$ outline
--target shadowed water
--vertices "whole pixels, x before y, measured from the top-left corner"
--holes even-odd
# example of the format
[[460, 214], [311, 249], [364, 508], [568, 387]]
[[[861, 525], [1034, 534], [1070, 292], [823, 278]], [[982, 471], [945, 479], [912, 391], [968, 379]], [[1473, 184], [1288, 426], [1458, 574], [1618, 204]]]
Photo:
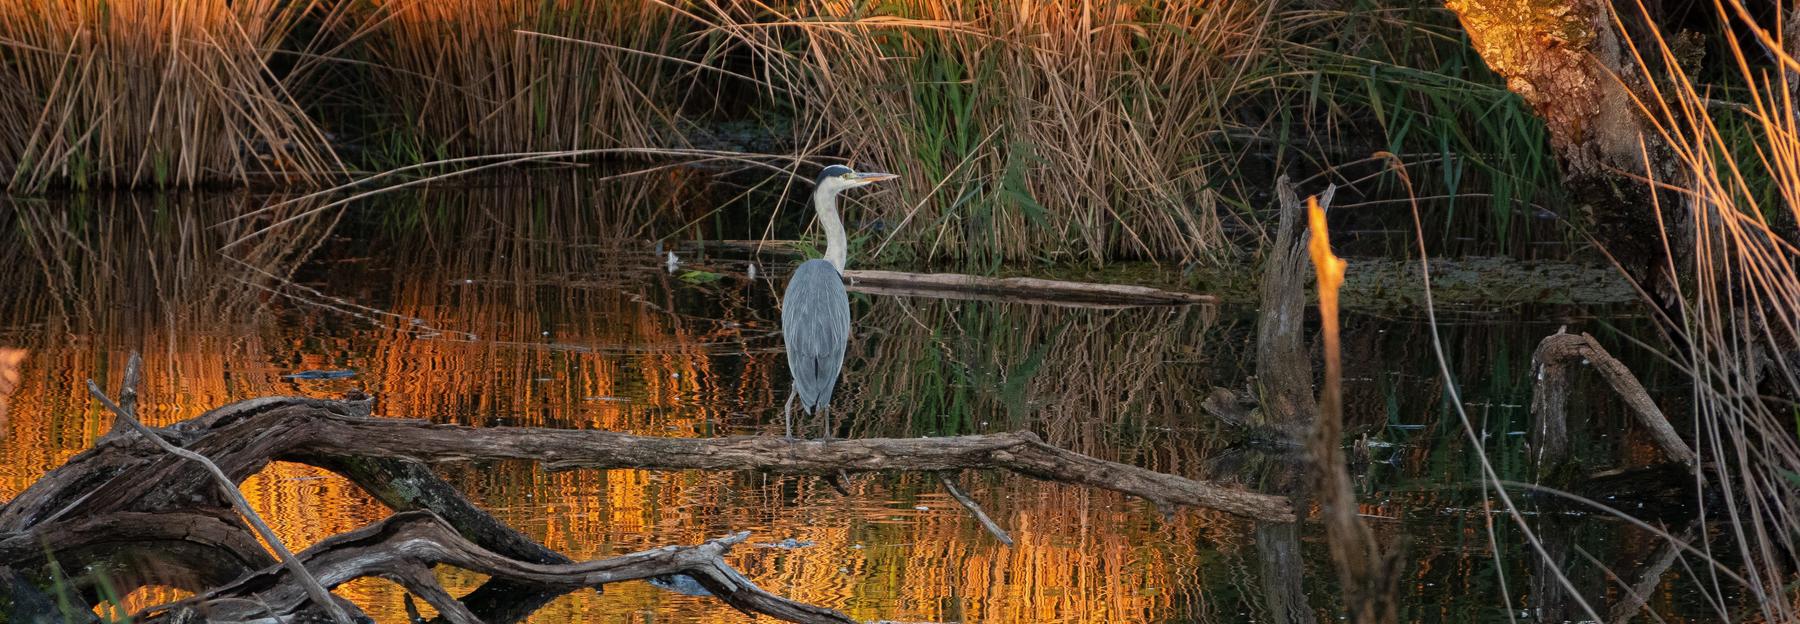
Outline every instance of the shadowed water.
[[[600, 429], [661, 436], [779, 435], [787, 385], [775, 298], [797, 257], [712, 251], [670, 243], [684, 263], [672, 273], [650, 238], [743, 237], [718, 221], [705, 192], [684, 203], [648, 198], [647, 187], [700, 184], [680, 177], [650, 181], [559, 180], [411, 193], [303, 219], [219, 253], [220, 246], [318, 203], [283, 205], [274, 216], [221, 224], [284, 198], [241, 195], [101, 198], [8, 204], [0, 213], [0, 402], [0, 498], [10, 498], [104, 433], [112, 421], [85, 397], [84, 378], [113, 385], [130, 350], [146, 356], [142, 416], [163, 426], [229, 401], [276, 393], [331, 397], [356, 388], [376, 397], [376, 414], [473, 425]], [[545, 472], [528, 463], [449, 463], [438, 470], [486, 510], [577, 560], [752, 531], [729, 560], [769, 591], [871, 620], [1008, 623], [1334, 621], [1332, 564], [1317, 526], [1265, 526], [1211, 511], [1160, 511], [1116, 494], [989, 473], [965, 473], [962, 484], [1018, 542], [1003, 548], [928, 477], [884, 474], [854, 477], [848, 497], [815, 480], [738, 473]], [[935, 436], [1028, 429], [1080, 453], [1193, 477], [1260, 484], [1291, 479], [1303, 469], [1250, 448], [1200, 406], [1214, 387], [1250, 387], [1256, 310], [1250, 304], [1099, 310], [851, 294], [855, 330], [834, 407], [840, 436]], [[1345, 318], [1347, 430], [1365, 435], [1358, 482], [1375, 532], [1405, 549], [1407, 621], [1493, 621], [1566, 604], [1545, 590], [1518, 528], [1497, 518], [1491, 542], [1472, 446], [1441, 388], [1421, 309], [1371, 303]], [[1483, 446], [1506, 478], [1531, 481], [1526, 442], [1531, 348], [1561, 325], [1597, 333], [1661, 398], [1681, 395], [1678, 376], [1613, 333], [1648, 334], [1621, 306], [1473, 301], [1443, 311], [1445, 349]], [[276, 463], [241, 488], [295, 550], [385, 516], [388, 511], [330, 472]], [[1648, 534], [1599, 515], [1529, 512], [1597, 610], [1624, 602], [1625, 592], [1579, 550], [1631, 582], [1661, 545]], [[632, 583], [562, 597], [532, 616], [538, 622], [743, 622], [749, 618], [715, 601]], [[1657, 451], [1596, 382], [1575, 395], [1576, 449], [1596, 468], [1650, 462]], [[1650, 607], [1672, 620], [1710, 616], [1679, 564], [1648, 595]], [[403, 621], [402, 590], [386, 581], [363, 580], [338, 590], [382, 621]], [[482, 577], [440, 569], [453, 594], [478, 586]], [[128, 599], [133, 610], [171, 597], [167, 591], [142, 590]]]

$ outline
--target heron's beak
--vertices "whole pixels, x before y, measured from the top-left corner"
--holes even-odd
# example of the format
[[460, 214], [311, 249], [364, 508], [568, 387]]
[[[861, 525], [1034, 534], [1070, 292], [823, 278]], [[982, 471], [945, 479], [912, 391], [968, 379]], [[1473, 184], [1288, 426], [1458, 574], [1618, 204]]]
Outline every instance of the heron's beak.
[[857, 183], [858, 186], [870, 184], [877, 182], [898, 178], [896, 174], [873, 172], [858, 172], [851, 174], [851, 180]]

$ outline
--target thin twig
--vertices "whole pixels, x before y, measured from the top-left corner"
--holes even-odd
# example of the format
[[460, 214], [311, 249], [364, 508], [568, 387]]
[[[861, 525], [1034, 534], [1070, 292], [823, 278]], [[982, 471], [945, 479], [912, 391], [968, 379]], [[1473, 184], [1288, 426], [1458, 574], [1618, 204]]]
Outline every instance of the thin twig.
[[[198, 463], [205, 467], [239, 512], [257, 531], [262, 538], [276, 551], [284, 565], [304, 584], [308, 594], [333, 621], [339, 624], [350, 624], [351, 620], [331, 595], [301, 563], [252, 508], [232, 480], [228, 478], [218, 466], [204, 456], [174, 445], [135, 419], [134, 415], [111, 400], [93, 379], [88, 379], [88, 391], [115, 415], [117, 420], [126, 424], [166, 452]], [[136, 376], [131, 374], [141, 367], [141, 356], [133, 351], [127, 367], [127, 382], [135, 385]], [[130, 387], [120, 395], [135, 397], [135, 387]]]
[[979, 504], [958, 488], [953, 479], [951, 474], [947, 472], [939, 472], [939, 479], [949, 494], [974, 516], [997, 540], [1007, 546], [1013, 546], [1014, 542], [1008, 533], [987, 515]]

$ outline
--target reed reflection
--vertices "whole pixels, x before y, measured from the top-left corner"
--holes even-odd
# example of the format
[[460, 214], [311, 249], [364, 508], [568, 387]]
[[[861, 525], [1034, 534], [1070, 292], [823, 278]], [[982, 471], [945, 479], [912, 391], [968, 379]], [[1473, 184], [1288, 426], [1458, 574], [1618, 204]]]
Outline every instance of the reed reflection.
[[[709, 208], [665, 193], [698, 182], [673, 172], [663, 177], [604, 180], [568, 175], [399, 195], [246, 242], [228, 259], [210, 250], [272, 221], [216, 226], [273, 198], [85, 199], [76, 204], [7, 203], [0, 260], [20, 269], [1, 277], [0, 345], [30, 351], [17, 370], [0, 458], [0, 498], [12, 495], [105, 432], [110, 423], [78, 389], [87, 376], [111, 385], [129, 350], [146, 354], [143, 418], [162, 425], [229, 401], [267, 394], [334, 395], [357, 388], [377, 397], [377, 414], [475, 424], [604, 429], [660, 436], [777, 435], [787, 386], [774, 319], [776, 279], [745, 279], [742, 262], [686, 253], [687, 267], [726, 276], [699, 283], [665, 272], [644, 237], [679, 229]], [[986, 622], [1234, 622], [1252, 612], [1304, 623], [1323, 560], [1305, 525], [1253, 527], [1218, 514], [1184, 511], [1169, 516], [1118, 495], [989, 474], [966, 473], [963, 485], [1018, 541], [1001, 548], [929, 478], [913, 475], [859, 475], [846, 498], [818, 481], [753, 474], [545, 471], [533, 464], [497, 462], [441, 466], [438, 472], [508, 524], [574, 558], [592, 558], [753, 530], [731, 561], [769, 591], [843, 609], [861, 619]], [[1178, 474], [1269, 485], [1244, 464], [1218, 460], [1235, 452], [1229, 430], [1199, 410], [1210, 386], [1244, 387], [1253, 321], [1250, 311], [1204, 307], [1098, 310], [853, 295], [857, 328], [834, 404], [855, 417], [845, 433], [858, 438], [1030, 430], [1075, 451]], [[1492, 603], [1438, 605], [1445, 593], [1488, 597], [1496, 556], [1513, 579], [1529, 576], [1518, 536], [1503, 529], [1497, 556], [1468, 495], [1408, 485], [1469, 481], [1468, 445], [1449, 425], [1438, 378], [1410, 319], [1353, 318], [1347, 346], [1348, 389], [1349, 422], [1383, 445], [1367, 460], [1368, 508], [1384, 540], [1405, 532], [1418, 560], [1410, 601], [1439, 620], [1492, 613]], [[241, 486], [285, 541], [297, 549], [387, 515], [386, 510], [329, 472], [278, 462]], [[1506, 434], [1521, 424], [1526, 350], [1543, 327], [1467, 323], [1444, 328], [1471, 401], [1485, 403], [1498, 459], [1523, 455]], [[636, 583], [562, 596], [530, 617], [534, 621], [744, 622], [747, 618], [715, 603]], [[405, 618], [401, 589], [383, 581], [361, 581], [339, 590], [384, 622]], [[445, 587], [461, 595], [485, 579], [446, 572]], [[306, 369], [354, 371], [340, 380], [285, 378]], [[1627, 547], [1592, 549], [1605, 562], [1642, 555]], [[1620, 420], [1592, 409], [1597, 429]], [[1632, 447], [1612, 437], [1594, 445]]]
[[1191, 411], [1203, 400], [1205, 388], [1192, 382], [1238, 366], [1234, 350], [1208, 348], [1237, 328], [1233, 322], [1221, 322], [1216, 306], [1198, 306], [1109, 309], [1064, 308], [1018, 303], [876, 297], [857, 315], [859, 332], [851, 350], [842, 405], [857, 416], [855, 437], [938, 435], [1029, 429], [1042, 434], [1050, 443], [1094, 456], [1191, 474], [1220, 438], [1206, 434], [1217, 427]]
[[56, 203], [17, 199], [0, 202], [0, 246], [14, 270], [0, 276], [0, 289], [16, 295], [0, 299], [0, 339], [31, 351], [31, 359], [13, 363], [16, 387], [10, 391], [10, 434], [0, 448], [6, 460], [0, 470], [0, 496], [10, 497], [104, 433], [112, 420], [91, 407], [81, 388], [84, 378], [107, 379], [133, 349], [144, 353], [146, 364], [140, 415], [148, 424], [166, 424], [228, 401], [276, 392], [277, 376], [268, 370], [270, 322], [261, 305], [273, 286], [297, 267], [328, 230], [330, 215], [298, 219], [282, 236], [260, 239], [225, 256], [215, 250], [238, 236], [314, 206], [303, 202], [260, 218], [213, 226], [282, 197], [97, 195]]

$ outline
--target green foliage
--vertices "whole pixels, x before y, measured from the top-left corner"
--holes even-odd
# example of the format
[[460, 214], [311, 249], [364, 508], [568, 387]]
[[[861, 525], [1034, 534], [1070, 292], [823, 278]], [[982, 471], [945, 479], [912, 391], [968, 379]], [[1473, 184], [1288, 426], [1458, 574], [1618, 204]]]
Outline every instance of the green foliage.
[[687, 270], [679, 275], [679, 279], [691, 284], [704, 284], [714, 282], [724, 278], [723, 274], [713, 272], [697, 270]]
[[[1361, 0], [1340, 11], [1296, 11], [1285, 15], [1281, 51], [1283, 67], [1275, 83], [1280, 101], [1294, 103], [1298, 113], [1280, 113], [1276, 118], [1280, 135], [1305, 141], [1304, 159], [1316, 159], [1316, 167], [1345, 167], [1385, 150], [1404, 162], [1436, 242], [1473, 238], [1483, 251], [1520, 252], [1542, 234], [1530, 226], [1539, 207], [1560, 205], [1560, 172], [1549, 148], [1547, 130], [1522, 99], [1508, 91], [1502, 79], [1487, 69], [1450, 13], [1437, 3], [1408, 0]], [[1393, 173], [1378, 173], [1387, 162], [1366, 162], [1362, 168], [1349, 168], [1336, 181], [1372, 174], [1374, 181], [1357, 187], [1363, 195], [1404, 212], [1409, 194]]]

